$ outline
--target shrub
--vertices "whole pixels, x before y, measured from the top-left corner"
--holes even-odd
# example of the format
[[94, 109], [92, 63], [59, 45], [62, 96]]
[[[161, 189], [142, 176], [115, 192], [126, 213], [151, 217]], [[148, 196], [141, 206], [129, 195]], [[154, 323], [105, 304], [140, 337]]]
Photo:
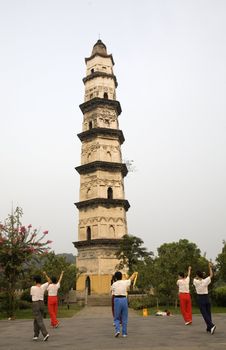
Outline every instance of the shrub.
[[7, 303], [8, 305], [7, 300], [7, 293], [3, 291], [1, 291], [0, 294], [0, 312], [5, 312], [7, 309]]
[[21, 295], [21, 296], [20, 300], [23, 301], [31, 302], [31, 300], [30, 289], [25, 289]]
[[218, 306], [226, 306], [226, 285], [223, 285], [225, 286], [221, 286], [216, 288], [212, 291], [212, 298], [214, 303]]
[[155, 306], [156, 306], [156, 297], [152, 296], [153, 295], [149, 295], [131, 296], [131, 294], [128, 298], [129, 307], [133, 308], [133, 309], [137, 310], [145, 308], [149, 308]]
[[29, 309], [31, 308], [31, 302], [29, 302], [25, 300], [19, 300], [18, 302], [18, 306], [20, 310]]

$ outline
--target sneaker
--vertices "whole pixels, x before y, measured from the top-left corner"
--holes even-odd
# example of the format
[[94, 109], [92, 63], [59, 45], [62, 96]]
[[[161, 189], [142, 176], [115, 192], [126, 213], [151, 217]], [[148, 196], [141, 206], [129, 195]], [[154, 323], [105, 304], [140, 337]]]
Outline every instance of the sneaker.
[[33, 338], [33, 341], [37, 341], [38, 339], [37, 335], [36, 337], [35, 335]]
[[121, 334], [120, 333], [119, 331], [115, 333], [115, 337], [117, 337]]
[[58, 322], [54, 327], [54, 328], [58, 328], [60, 324], [60, 322]]
[[49, 337], [49, 334], [48, 334], [44, 337], [43, 341], [47, 341]]
[[211, 331], [210, 329], [211, 334], [215, 334], [214, 333], [216, 329], [216, 325], [214, 325], [211, 329]]
[[192, 324], [192, 321], [187, 321], [189, 322], [185, 322], [185, 325], [189, 325]]
[[123, 334], [122, 337], [127, 337], [127, 334]]

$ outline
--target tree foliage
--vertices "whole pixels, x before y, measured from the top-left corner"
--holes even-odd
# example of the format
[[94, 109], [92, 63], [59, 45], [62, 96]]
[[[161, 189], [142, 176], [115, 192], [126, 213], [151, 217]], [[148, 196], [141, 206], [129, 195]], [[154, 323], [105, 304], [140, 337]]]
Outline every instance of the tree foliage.
[[1, 279], [2, 285], [6, 290], [8, 298], [8, 316], [13, 316], [15, 311], [15, 291], [27, 265], [33, 257], [45, 254], [47, 254], [49, 250], [49, 244], [53, 242], [45, 239], [49, 231], [44, 231], [39, 238], [37, 229], [32, 229], [32, 224], [26, 227], [22, 225], [21, 220], [23, 213], [21, 208], [17, 207], [14, 212], [7, 217], [4, 222], [0, 224], [0, 261]]
[[177, 294], [178, 292], [176, 284], [176, 280], [179, 272], [181, 271], [186, 273], [188, 269], [188, 265], [192, 267], [192, 270], [199, 270], [204, 271], [208, 265], [205, 257], [202, 257], [200, 250], [195, 243], [190, 242], [186, 239], [182, 239], [177, 242], [165, 243], [158, 248], [158, 256], [154, 260], [152, 270], [150, 273], [151, 282], [156, 294], [158, 295], [160, 299], [163, 298], [167, 303], [171, 303], [177, 299]]
[[223, 247], [221, 253], [219, 253], [216, 259], [217, 264], [216, 264], [218, 280], [219, 280], [219, 284], [225, 284], [226, 282], [226, 243], [224, 240], [223, 242]]
[[116, 257], [118, 258], [120, 262], [117, 266], [118, 269], [128, 268], [128, 273], [130, 274], [133, 272], [138, 270], [138, 268], [141, 264], [141, 262], [144, 262], [154, 254], [152, 252], [148, 252], [147, 250], [143, 245], [143, 240], [138, 237], [131, 235], [124, 235], [120, 243], [119, 249], [116, 253]]
[[62, 270], [64, 273], [61, 283], [61, 286], [59, 290], [59, 295], [62, 299], [66, 299], [68, 294], [71, 289], [75, 287], [75, 284], [77, 279], [79, 275], [78, 269], [77, 269], [75, 264], [72, 264], [66, 261], [66, 257], [57, 255], [53, 252], [50, 252], [45, 259], [44, 265], [43, 266], [43, 270], [45, 270], [51, 279], [52, 276], [54, 276], [58, 279]]

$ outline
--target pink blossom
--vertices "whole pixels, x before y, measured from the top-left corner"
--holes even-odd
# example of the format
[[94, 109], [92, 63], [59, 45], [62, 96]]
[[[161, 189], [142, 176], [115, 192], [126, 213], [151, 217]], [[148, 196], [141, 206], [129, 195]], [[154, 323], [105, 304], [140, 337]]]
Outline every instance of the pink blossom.
[[29, 223], [28, 228], [31, 228], [33, 226], [30, 224]]
[[54, 241], [49, 240], [45, 243], [48, 244], [50, 244]]
[[42, 233], [45, 235], [49, 234], [48, 233], [48, 230], [47, 230]]
[[25, 226], [21, 226], [20, 231], [22, 233], [26, 233], [26, 229]]

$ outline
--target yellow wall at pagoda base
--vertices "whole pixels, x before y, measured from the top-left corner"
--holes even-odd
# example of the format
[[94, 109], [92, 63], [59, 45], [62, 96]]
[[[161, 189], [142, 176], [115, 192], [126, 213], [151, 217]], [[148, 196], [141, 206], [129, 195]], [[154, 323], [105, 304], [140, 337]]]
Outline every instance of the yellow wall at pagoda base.
[[[90, 275], [89, 277], [90, 279], [91, 295], [94, 294], [110, 294], [111, 283], [112, 275], [108, 274], [110, 275], [105, 274], [107, 275]], [[87, 276], [85, 275], [81, 275], [78, 279], [76, 283], [76, 290], [79, 292], [85, 292], [86, 280]]]

